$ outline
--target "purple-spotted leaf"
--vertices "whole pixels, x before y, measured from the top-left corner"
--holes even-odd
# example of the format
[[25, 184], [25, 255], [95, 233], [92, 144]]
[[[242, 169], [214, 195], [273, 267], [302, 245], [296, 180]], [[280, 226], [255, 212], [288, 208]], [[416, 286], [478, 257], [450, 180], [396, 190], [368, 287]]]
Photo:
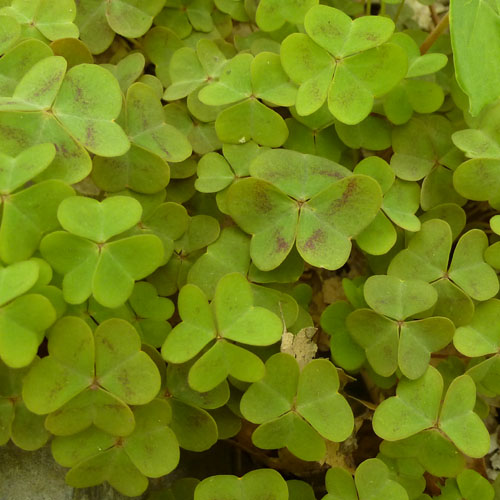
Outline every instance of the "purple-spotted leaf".
[[18, 83], [11, 97], [0, 98], [0, 110], [25, 111], [46, 110], [51, 107], [59, 90], [65, 74], [67, 65], [66, 61], [63, 57], [57, 56], [51, 56], [40, 61], [33, 65]]
[[[54, 104], [53, 109], [54, 115], [70, 133], [73, 137], [90, 151], [101, 156], [119, 156], [127, 152], [130, 146], [129, 141], [121, 127], [114, 121], [119, 115], [122, 105], [122, 96], [118, 82], [110, 72], [96, 65], [88, 64], [81, 64], [70, 69], [64, 79]], [[101, 92], [104, 87], [106, 92]]]
[[299, 208], [295, 202], [271, 184], [254, 178], [248, 178], [235, 183], [229, 188], [226, 201], [231, 216], [244, 231], [253, 235], [250, 247], [250, 254], [255, 265], [260, 269], [267, 271], [275, 268], [280, 265], [289, 253], [294, 243]]
[[378, 183], [371, 178], [361, 175], [354, 175], [340, 180], [318, 193], [302, 206], [297, 231], [297, 249], [306, 262], [315, 266], [333, 270], [341, 267], [348, 259], [351, 249], [351, 238], [355, 236], [368, 226], [375, 217], [381, 205], [382, 193]]

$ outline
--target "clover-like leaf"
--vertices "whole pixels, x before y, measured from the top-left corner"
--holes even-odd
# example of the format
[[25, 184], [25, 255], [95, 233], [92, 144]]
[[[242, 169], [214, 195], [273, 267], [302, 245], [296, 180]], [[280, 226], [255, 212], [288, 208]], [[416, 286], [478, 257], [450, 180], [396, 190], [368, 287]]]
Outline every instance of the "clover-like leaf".
[[455, 477], [465, 466], [465, 458], [463, 454], [458, 451], [454, 444], [437, 429], [428, 429], [403, 440], [393, 441], [384, 441], [380, 447], [381, 452], [386, 456], [397, 458], [406, 458], [415, 457], [430, 474], [442, 477]]
[[339, 382], [337, 371], [334, 365], [327, 360], [312, 360], [305, 366], [300, 374], [297, 392], [297, 412], [301, 415], [323, 436], [330, 441], [339, 442], [345, 440], [352, 432], [354, 425], [352, 411], [344, 397], [338, 394]]
[[0, 305], [2, 306], [13, 299], [21, 295], [32, 288], [33, 285], [38, 281], [40, 268], [34, 260], [30, 260], [28, 261], [22, 261], [17, 263], [0, 269]]
[[282, 0], [264, 0], [259, 3], [256, 13], [256, 22], [260, 29], [264, 31], [274, 31], [280, 28], [285, 22], [289, 22], [293, 24], [302, 24], [305, 16], [310, 8], [318, 4], [318, 0], [294, 0], [291, 2], [286, 2]]
[[283, 68], [293, 82], [299, 85], [295, 106], [298, 114], [306, 116], [311, 114], [320, 109], [327, 98], [328, 92], [335, 69], [335, 63], [327, 52], [311, 40], [307, 35], [300, 33], [293, 33], [286, 38], [281, 45], [280, 54]]
[[343, 11], [324, 5], [318, 5], [309, 9], [305, 17], [304, 23], [307, 34], [318, 44], [338, 59], [379, 46], [390, 38], [394, 30], [394, 24], [390, 18], [368, 16], [359, 18], [353, 21]]
[[234, 174], [225, 158], [221, 155], [215, 152], [211, 152], [203, 156], [198, 163], [197, 170], [198, 177], [195, 183], [196, 189], [201, 192], [218, 192], [231, 184], [234, 179]]
[[123, 449], [140, 472], [149, 477], [159, 477], [169, 473], [176, 467], [179, 461], [179, 448], [174, 432], [168, 427], [171, 417], [171, 413], [167, 403], [161, 400], [156, 399], [145, 405], [134, 408], [134, 415], [136, 422], [135, 431], [123, 440]]
[[66, 481], [73, 487], [88, 487], [107, 481], [118, 491], [128, 496], [136, 496], [142, 494], [148, 485], [147, 477], [158, 477], [169, 473], [175, 468], [179, 460], [179, 447], [173, 431], [168, 427], [171, 417], [170, 407], [166, 401], [156, 399], [146, 405], [142, 405], [134, 409], [136, 424], [134, 431], [129, 436], [116, 438], [94, 428], [90, 428], [78, 434], [56, 438], [53, 443], [53, 455], [59, 463], [72, 468], [66, 475]]
[[477, 229], [473, 229], [464, 234], [460, 239], [455, 249], [448, 273], [450, 279], [458, 285], [475, 300], [486, 300], [496, 295], [499, 289], [499, 283], [495, 271], [484, 260], [483, 256], [488, 245], [488, 241], [485, 233]]
[[26, 2], [22, 0], [14, 0], [9, 7], [2, 9], [3, 13], [10, 15], [17, 19], [21, 23], [31, 25], [39, 30], [41, 34], [50, 40], [55, 40], [61, 38], [77, 38], [79, 34], [77, 26], [73, 24], [76, 14], [76, 8], [74, 0], [61, 0], [61, 2], [56, 3], [45, 0], [36, 0], [32, 2]]
[[373, 458], [364, 461], [358, 466], [355, 476], [355, 482], [359, 495], [359, 500], [376, 500], [379, 498], [390, 498], [396, 500], [408, 500], [408, 494], [405, 488], [396, 481], [391, 478], [390, 471], [386, 464], [381, 459]]
[[497, 208], [500, 204], [496, 189], [498, 182], [498, 173], [500, 166], [500, 160], [491, 158], [475, 158], [462, 163], [456, 170], [453, 177], [453, 182], [456, 190], [462, 195], [471, 200], [484, 201], [488, 201], [493, 207]]
[[342, 122], [351, 125], [357, 124], [367, 117], [373, 108], [374, 98], [379, 97], [390, 91], [405, 75], [407, 70], [407, 64], [406, 55], [401, 47], [391, 44], [386, 44], [344, 59], [337, 67], [328, 94], [328, 107], [331, 113]]
[[50, 413], [45, 420], [45, 426], [53, 435], [70, 435], [78, 433], [92, 425], [112, 435], [123, 436], [129, 435], [133, 431], [135, 424], [134, 416], [130, 408], [120, 399], [102, 388], [91, 386], [69, 401], [58, 409]]
[[351, 250], [351, 239], [364, 229], [372, 221], [380, 207], [381, 197], [381, 191], [377, 183], [369, 177], [360, 175], [352, 175], [333, 184], [314, 196], [301, 209], [297, 230], [297, 249], [306, 262], [316, 266], [331, 269], [339, 269], [347, 260]]
[[407, 322], [401, 326], [399, 347], [398, 354], [398, 363], [403, 374], [410, 379], [415, 379], [421, 376], [425, 372], [430, 360], [432, 352], [436, 352], [447, 346], [453, 338], [455, 330], [454, 325], [450, 319], [443, 317], [433, 317], [420, 320]]
[[318, 156], [304, 154], [294, 151], [282, 149], [272, 149], [262, 153], [253, 160], [250, 166], [250, 176], [269, 182], [293, 198], [299, 200], [304, 201], [314, 196], [331, 184], [349, 175], [350, 171], [339, 164]]
[[500, 332], [497, 327], [500, 313], [500, 301], [497, 299], [491, 299], [476, 305], [474, 314], [470, 323], [458, 328], [453, 339], [455, 347], [463, 354], [470, 357], [476, 357], [496, 353], [500, 346]]
[[170, 71], [171, 85], [165, 90], [164, 97], [165, 100], [175, 100], [192, 94], [205, 83], [218, 77], [222, 68], [225, 64], [226, 58], [214, 41], [206, 39], [202, 39], [198, 43], [195, 50], [188, 47], [183, 47], [177, 50], [172, 56], [169, 67]]
[[249, 98], [226, 109], [220, 112], [215, 123], [217, 134], [221, 141], [236, 144], [242, 144], [251, 140], [263, 146], [278, 147], [282, 145], [286, 140], [288, 136], [288, 129], [282, 117], [275, 111], [265, 105], [258, 100], [253, 98]]
[[388, 274], [398, 276], [403, 279], [413, 279], [418, 278], [428, 281], [433, 281], [443, 276], [447, 269], [450, 251], [451, 251], [452, 239], [451, 229], [447, 223], [437, 218], [423, 223], [421, 229], [409, 243], [407, 248], [398, 253], [392, 260], [388, 270]]
[[277, 471], [270, 469], [259, 469], [249, 472], [240, 478], [230, 475], [225, 475], [213, 476], [201, 481], [196, 488], [194, 495], [194, 500], [215, 500], [219, 498], [223, 495], [228, 500], [257, 500], [267, 495], [274, 500], [288, 500], [288, 490], [286, 482]]
[[[353, 419], [351, 409], [343, 397], [338, 393], [339, 381], [335, 367], [328, 360], [314, 360], [307, 364], [299, 376], [299, 364], [290, 354], [279, 353], [270, 357], [266, 363], [266, 373], [263, 379], [251, 385], [241, 399], [240, 407], [244, 416], [252, 422], [260, 424], [252, 436], [253, 443], [260, 447], [267, 449], [287, 447], [290, 451], [303, 460], [318, 460], [325, 454], [325, 446], [319, 436], [338, 442], [347, 438], [353, 430]], [[303, 417], [307, 422], [301, 421], [297, 414]], [[296, 406], [292, 407], [296, 399]]]
[[388, 399], [381, 403], [374, 414], [373, 423], [375, 432], [381, 437], [389, 441], [404, 439], [433, 426], [438, 422], [438, 426], [453, 442], [466, 455], [477, 458], [485, 455], [488, 450], [488, 432], [480, 418], [474, 411], [476, 395], [475, 383], [469, 375], [463, 375], [455, 378], [449, 387], [443, 402], [440, 414], [439, 409], [443, 384], [443, 379], [440, 373], [433, 367], [429, 366], [424, 376], [416, 380], [401, 380], [396, 391], [396, 396]]
[[386, 215], [396, 224], [406, 230], [415, 232], [420, 230], [421, 223], [415, 214], [419, 207], [420, 197], [420, 190], [418, 184], [413, 182], [404, 181], [397, 179], [392, 185], [390, 189], [385, 193], [382, 208]]
[[151, 274], [162, 263], [164, 252], [161, 240], [153, 234], [145, 234], [132, 236], [103, 244], [98, 244], [81, 237], [61, 231], [56, 231], [45, 237], [41, 244], [41, 252], [45, 257], [58, 272], [64, 275], [63, 284], [64, 299], [70, 303], [77, 304], [84, 302], [92, 293], [103, 306], [114, 308], [122, 305], [132, 294], [134, 282]]
[[108, 158], [95, 156], [93, 161], [92, 178], [98, 187], [109, 192], [116, 192], [129, 188], [141, 193], [150, 194], [161, 191], [168, 183], [170, 179], [170, 168], [166, 161], [154, 154], [132, 143], [130, 150], [122, 156]]
[[36, 184], [7, 197], [3, 204], [3, 211], [0, 229], [0, 253], [4, 262], [11, 263], [31, 257], [38, 247], [43, 235], [58, 228], [57, 213], [59, 204], [65, 199], [74, 195], [73, 189], [64, 182], [56, 180], [48, 180]]
[[1, 35], [0, 50], [0, 54], [2, 54], [14, 44], [19, 38], [21, 34], [21, 26], [15, 18], [8, 15], [0, 15], [0, 31]]
[[185, 135], [170, 124], [166, 123], [163, 109], [160, 101], [152, 88], [140, 81], [130, 86], [127, 92], [126, 102], [127, 120], [127, 131], [130, 138], [133, 143], [157, 155], [166, 161], [172, 161], [176, 162], [183, 161], [191, 155], [192, 149]]
[[[50, 332], [48, 345], [49, 355], [37, 362], [26, 376], [23, 387], [23, 398], [28, 408], [36, 414], [47, 414], [59, 408], [81, 392], [92, 383], [94, 372], [94, 339], [91, 329], [83, 320], [71, 316], [67, 316], [56, 323]], [[67, 329], [71, 330], [71, 334], [68, 338]]]
[[21, 111], [45, 110], [50, 108], [59, 90], [65, 74], [67, 65], [66, 61], [63, 57], [57, 56], [52, 56], [41, 60], [34, 64], [18, 83], [11, 98], [0, 98], [0, 109], [4, 110]]
[[58, 211], [58, 218], [63, 228], [71, 233], [96, 242], [102, 243], [134, 226], [140, 220], [142, 213], [142, 208], [139, 202], [132, 198], [123, 196], [114, 196], [99, 202], [95, 199], [82, 197], [71, 197], [60, 204]]
[[468, 469], [461, 472], [456, 479], [460, 492], [466, 500], [476, 500], [482, 499], [489, 500], [493, 500], [495, 495], [494, 486], [484, 477], [476, 471], [472, 469]]
[[145, 64], [145, 59], [143, 54], [139, 52], [135, 52], [130, 54], [119, 61], [117, 65], [107, 64], [102, 65], [111, 72], [119, 82], [122, 91], [126, 92], [129, 86], [133, 84], [141, 75], [143, 72]]
[[327, 494], [322, 500], [358, 500], [358, 496], [356, 490], [354, 480], [350, 473], [345, 469], [338, 467], [333, 467], [328, 469], [325, 478], [325, 485], [327, 490]]
[[250, 77], [250, 67], [254, 58], [249, 54], [239, 54], [226, 63], [221, 73], [218, 81], [202, 89], [199, 94], [200, 100], [206, 104], [211, 105], [219, 105], [235, 103], [251, 96], [252, 92], [252, 85]]
[[107, 3], [106, 17], [111, 28], [117, 33], [125, 37], [132, 38], [137, 38], [145, 34], [151, 26], [154, 17], [158, 14], [165, 4], [165, 0], [154, 0], [145, 4], [139, 0], [112, 0]]
[[470, 376], [463, 375], [454, 379], [450, 385], [443, 403], [439, 419], [439, 426], [449, 437], [463, 453], [471, 457], [478, 458], [483, 456], [488, 452], [489, 446], [489, 434], [484, 424], [478, 415], [474, 411], [476, 396], [476, 388], [474, 382]]
[[346, 318], [353, 310], [352, 306], [348, 303], [344, 301], [337, 301], [328, 306], [323, 312], [321, 316], [320, 323], [323, 330], [330, 335], [330, 351], [335, 364], [349, 371], [355, 371], [361, 367], [366, 358], [364, 351], [358, 343], [354, 341], [346, 326]]
[[279, 353], [270, 357], [266, 363], [266, 374], [263, 379], [251, 385], [244, 394], [240, 403], [240, 409], [244, 416], [251, 422], [260, 424], [272, 419], [276, 418], [290, 410], [297, 391], [299, 376], [299, 366], [292, 356], [283, 353]]
[[398, 364], [398, 345], [399, 345], [397, 324], [387, 318], [368, 309], [360, 309], [354, 311], [346, 317], [346, 324], [350, 333], [358, 345], [362, 347], [365, 351], [367, 359], [375, 372], [383, 376], [389, 376], [393, 374], [397, 368]]
[[189, 383], [192, 388], [200, 392], [206, 392], [213, 389], [224, 381], [229, 375], [244, 382], [254, 382], [262, 378], [265, 371], [264, 366], [260, 358], [251, 352], [237, 345], [224, 341], [218, 342], [197, 360], [190, 371], [189, 378]]
[[[476, 4], [467, 4], [453, 3], [450, 9], [450, 26], [451, 38], [454, 54], [457, 81], [462, 89], [469, 97], [470, 113], [475, 117], [484, 106], [495, 100], [498, 96], [498, 88], [499, 76], [497, 72], [493, 70], [488, 71], [488, 77], [480, 81], [471, 77], [481, 71], [481, 64], [487, 64], [495, 58], [496, 50], [488, 47], [484, 42], [485, 38], [491, 43], [491, 47], [497, 47], [500, 42], [498, 31], [500, 24], [500, 17], [496, 9], [488, 3], [480, 2]], [[486, 56], [480, 60], [476, 55], [482, 53]]]
[[175, 398], [168, 400], [172, 410], [172, 419], [170, 426], [174, 433], [179, 443], [180, 447], [191, 451], [195, 451], [199, 452], [207, 450], [215, 444], [218, 438], [218, 431], [216, 422], [212, 416], [205, 410], [196, 406], [191, 405]]
[[430, 365], [426, 372], [421, 378], [414, 380], [407, 380], [403, 379], [399, 382], [396, 392], [396, 396], [386, 399], [378, 406], [373, 418], [373, 428], [377, 435], [389, 441], [393, 441], [406, 438], [434, 425], [437, 420], [443, 386], [443, 379], [437, 370]]
[[147, 354], [141, 351], [141, 340], [135, 329], [126, 321], [119, 319], [111, 319], [102, 323], [95, 331], [96, 377], [97, 383], [127, 403], [137, 405], [148, 403], [158, 392], [160, 388], [160, 377], [155, 364]]
[[282, 322], [276, 315], [264, 308], [253, 306], [254, 300], [252, 292], [247, 280], [239, 273], [231, 273], [220, 279], [217, 286], [213, 303], [219, 334], [227, 339], [249, 345], [269, 345], [278, 341], [282, 334]]
[[258, 447], [264, 449], [278, 449], [286, 447], [291, 453], [302, 460], [309, 461], [318, 461], [322, 459], [326, 452], [326, 447], [324, 439], [315, 431], [311, 425], [294, 412], [289, 412], [279, 417], [266, 422], [259, 426], [252, 434], [252, 442]]
[[196, 286], [190, 284], [183, 286], [179, 294], [178, 303], [179, 315], [183, 321], [173, 329], [167, 337], [162, 347], [162, 355], [167, 361], [175, 363], [182, 363], [190, 360], [204, 348], [216, 335], [215, 324], [213, 316], [206, 297], [202, 291]]
[[[90, 151], [101, 156], [118, 156], [123, 154], [129, 149], [130, 144], [122, 128], [114, 122], [120, 112], [122, 104], [121, 90], [117, 81], [107, 70], [96, 65], [82, 64], [70, 69], [65, 76], [53, 107], [54, 115], [73, 136]], [[102, 92], [103, 87], [107, 89], [106, 94]]]
[[228, 402], [230, 395], [229, 385], [226, 380], [221, 384], [212, 390], [207, 392], [201, 393], [194, 390], [189, 386], [188, 381], [189, 371], [193, 362], [181, 364], [169, 364], [167, 368], [167, 375], [166, 387], [170, 394], [178, 400], [199, 408], [210, 410], [221, 408]]
[[87, 152], [59, 123], [51, 113], [23, 112], [1, 112], [0, 117], [0, 135], [2, 142], [2, 152], [12, 157], [16, 157], [24, 152], [27, 144], [36, 145], [48, 143], [53, 143], [56, 150], [56, 154], [51, 164], [37, 176], [37, 180], [62, 180], [69, 184], [73, 184], [82, 181], [90, 172], [93, 166]]
[[50, 327], [56, 319], [56, 312], [50, 301], [42, 295], [33, 293], [21, 296], [11, 302], [0, 310], [0, 357], [9, 367], [18, 368], [28, 366], [35, 358], [38, 347], [43, 339], [43, 335], [46, 329]]
[[[103, 453], [99, 453], [79, 463], [67, 473], [65, 479], [68, 485], [78, 488], [94, 486], [106, 481], [121, 493], [130, 496], [138, 496], [146, 490], [148, 483], [146, 477], [139, 472], [130, 459], [121, 449], [115, 447], [111, 447]], [[104, 449], [102, 445], [96, 449]]]
[[429, 174], [434, 166], [441, 165], [452, 167], [457, 166], [450, 154], [454, 149], [450, 136], [453, 130], [451, 123], [442, 116], [434, 114], [415, 116], [405, 124], [394, 129], [393, 136], [393, 145], [394, 153], [390, 162], [397, 176], [404, 180], [420, 180]]
[[30, 147], [17, 156], [13, 158], [7, 155], [1, 154], [0, 181], [0, 192], [3, 194], [11, 193], [42, 172], [48, 167], [55, 157], [56, 151], [54, 145], [49, 143], [45, 143]]
[[80, 32], [80, 39], [83, 41], [93, 54], [99, 54], [105, 51], [111, 44], [115, 36], [115, 32], [110, 27], [106, 18], [106, 10], [107, 4], [99, 0], [79, 0], [77, 12], [76, 11], [75, 23], [78, 27]]
[[225, 274], [236, 272], [246, 275], [249, 269], [250, 261], [249, 247], [250, 243], [248, 236], [236, 227], [229, 227], [222, 230], [219, 239], [207, 247], [206, 253], [199, 258], [193, 265], [189, 271], [187, 279], [189, 283], [193, 283], [203, 290], [208, 298], [213, 298], [215, 292], [216, 284]]
[[295, 237], [295, 227], [298, 216], [298, 206], [286, 195], [269, 183], [252, 178], [239, 181], [232, 185], [228, 192], [227, 199], [228, 207], [233, 218], [244, 231], [253, 235], [250, 246], [250, 254], [255, 265], [263, 270], [270, 270], [278, 266], [288, 255], [293, 245]]
[[437, 297], [436, 291], [427, 283], [422, 280], [401, 280], [393, 276], [387, 276], [380, 275], [376, 276], [371, 276], [366, 282], [364, 288], [365, 298], [367, 302], [375, 311], [379, 313], [400, 321], [431, 308], [436, 303]]
[[63, 57], [66, 60], [68, 69], [79, 64], [92, 64], [94, 61], [92, 54], [86, 44], [79, 39], [75, 38], [62, 38], [51, 43], [51, 47], [54, 53], [54, 55]]

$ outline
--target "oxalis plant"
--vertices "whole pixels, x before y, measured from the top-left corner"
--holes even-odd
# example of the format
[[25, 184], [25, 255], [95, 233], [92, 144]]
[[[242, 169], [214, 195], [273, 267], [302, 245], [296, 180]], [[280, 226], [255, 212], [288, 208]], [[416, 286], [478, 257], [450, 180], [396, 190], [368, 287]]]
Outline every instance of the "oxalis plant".
[[[72, 488], [86, 488], [107, 482], [122, 495], [152, 500], [500, 500], [497, 424], [500, 390], [500, 75], [500, 9], [494, 2], [452, 0], [450, 5], [427, 1], [275, 0], [0, 0], [0, 444], [32, 451], [48, 446]], [[191, 468], [191, 452], [199, 453], [201, 467]]]

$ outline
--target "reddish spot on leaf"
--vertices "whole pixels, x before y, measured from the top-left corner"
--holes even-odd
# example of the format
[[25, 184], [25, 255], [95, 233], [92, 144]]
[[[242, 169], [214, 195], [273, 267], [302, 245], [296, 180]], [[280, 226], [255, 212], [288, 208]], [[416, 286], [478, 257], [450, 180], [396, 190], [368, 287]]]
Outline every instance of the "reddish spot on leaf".
[[311, 238], [310, 236], [303, 247], [309, 250], [315, 250], [317, 245], [317, 244], [321, 244], [325, 242], [325, 236], [324, 231], [320, 229], [316, 229], [312, 235]]

